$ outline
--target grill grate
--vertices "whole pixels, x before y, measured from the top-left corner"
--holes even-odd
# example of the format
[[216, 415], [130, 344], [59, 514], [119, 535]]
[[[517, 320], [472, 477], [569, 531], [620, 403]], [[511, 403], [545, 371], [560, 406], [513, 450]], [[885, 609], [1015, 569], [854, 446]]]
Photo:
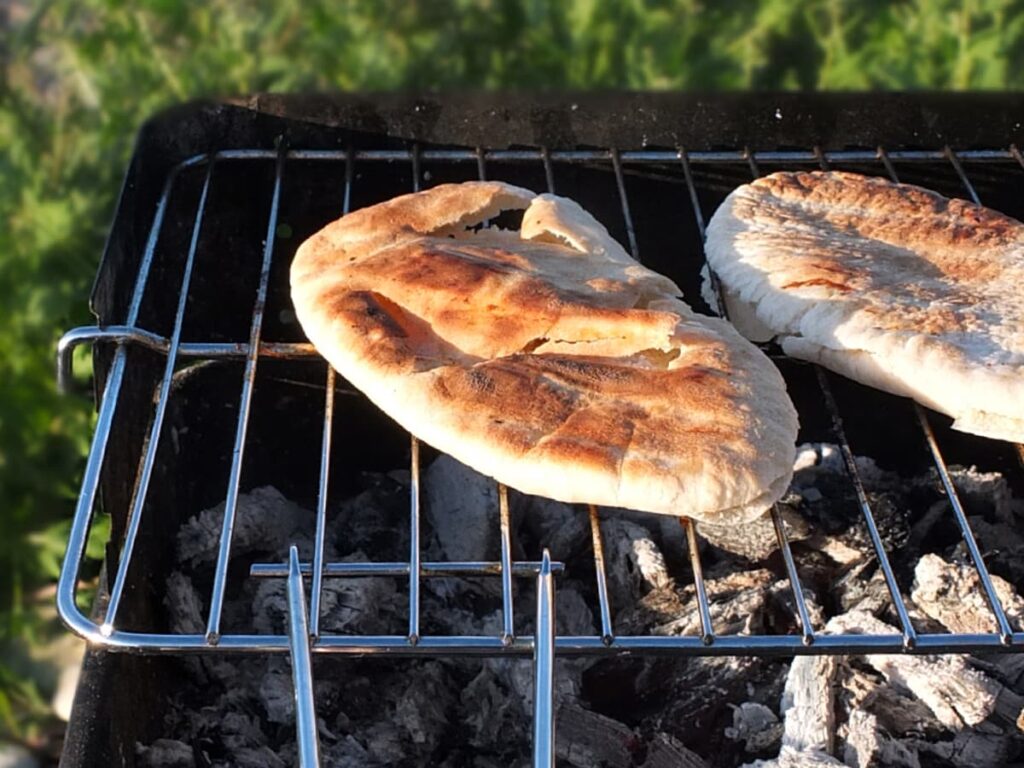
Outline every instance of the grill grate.
[[[410, 164], [414, 189], [419, 189], [423, 163], [441, 164], [485, 179], [492, 164], [526, 164], [543, 172], [549, 191], [555, 191], [555, 165], [580, 165], [612, 172], [630, 253], [640, 259], [638, 236], [627, 193], [626, 176], [670, 168], [685, 187], [678, 209], [689, 208], [702, 241], [706, 219], [695, 169], [759, 176], [762, 165], [798, 167], [858, 164], [897, 180], [896, 164], [952, 171], [971, 200], [981, 202], [962, 162], [996, 164], [1024, 172], [1024, 159], [1018, 149], [863, 151], [679, 151], [430, 149], [337, 151], [291, 149], [281, 144], [274, 150], [228, 150], [192, 157], [170, 171], [154, 215], [124, 325], [76, 328], [65, 335], [59, 346], [58, 379], [67, 386], [74, 347], [86, 343], [115, 343], [58, 589], [59, 613], [73, 630], [97, 645], [113, 650], [149, 653], [292, 653], [302, 764], [316, 764], [310, 653], [421, 655], [467, 654], [533, 656], [535, 683], [535, 760], [538, 765], [553, 764], [552, 678], [555, 656], [644, 653], [691, 655], [921, 653], [963, 653], [1024, 648], [1024, 632], [1010, 627], [953, 483], [928, 414], [917, 404], [912, 409], [992, 612], [994, 632], [971, 634], [917, 632], [910, 618], [860, 476], [828, 374], [815, 367], [816, 379], [901, 629], [900, 635], [822, 634], [813, 626], [792, 550], [778, 508], [770, 511], [792, 593], [799, 633], [782, 635], [718, 635], [713, 624], [698, 544], [699, 526], [682, 517], [701, 623], [699, 636], [616, 636], [609, 602], [600, 513], [592, 506], [589, 515], [601, 632], [594, 636], [554, 636], [554, 575], [565, 567], [544, 552], [540, 561], [513, 560], [508, 493], [499, 485], [497, 520], [501, 555], [498, 561], [423, 562], [420, 541], [420, 443], [410, 439], [409, 558], [398, 562], [325, 562], [325, 536], [337, 376], [326, 366], [313, 562], [301, 562], [294, 547], [287, 563], [253, 563], [250, 577], [288, 579], [289, 635], [223, 632], [221, 621], [257, 368], [261, 359], [318, 360], [317, 352], [307, 343], [262, 340], [286, 170], [295, 163], [342, 164], [343, 214], [350, 210], [357, 165], [372, 170], [383, 164]], [[121, 629], [118, 621], [155, 466], [175, 369], [182, 360], [243, 359], [244, 364], [223, 521], [205, 632], [174, 634]], [[183, 341], [183, 329], [201, 232], [206, 225], [211, 186], [218, 168], [241, 161], [273, 164], [273, 182], [255, 302], [250, 318], [248, 342]], [[77, 604], [78, 579], [111, 433], [133, 347], [144, 347], [166, 357], [154, 401], [153, 420], [145, 440], [112, 586], [97, 621], [85, 615]], [[320, 631], [323, 579], [366, 576], [407, 577], [409, 588], [408, 632], [401, 635], [339, 635]], [[170, 335], [159, 334], [140, 325], [140, 313], [171, 199], [183, 171], [204, 169]], [[503, 621], [499, 635], [434, 635], [421, 632], [420, 579], [451, 575], [498, 577], [501, 581]], [[512, 579], [534, 578], [538, 594], [534, 636], [515, 634]], [[308, 610], [305, 604], [304, 577], [312, 577]]]

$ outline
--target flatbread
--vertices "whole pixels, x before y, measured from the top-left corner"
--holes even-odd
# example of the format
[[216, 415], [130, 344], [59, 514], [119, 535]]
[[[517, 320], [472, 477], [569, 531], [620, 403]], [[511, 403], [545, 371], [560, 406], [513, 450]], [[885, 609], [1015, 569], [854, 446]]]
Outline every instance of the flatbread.
[[[723, 320], [696, 315], [682, 300], [674, 282], [636, 263], [593, 217], [571, 200], [498, 183], [482, 182], [440, 186], [360, 210], [328, 225], [300, 246], [290, 272], [296, 314], [312, 343], [342, 375], [412, 434], [473, 468], [516, 489], [570, 503], [588, 503], [706, 519], [748, 520], [758, 516], [785, 491], [791, 476], [797, 420], [780, 374], [767, 358]], [[524, 210], [520, 232], [474, 226], [510, 209]]]
[[911, 185], [842, 172], [780, 172], [740, 187], [728, 196], [707, 226], [707, 261], [722, 283], [730, 317], [747, 337], [757, 341], [777, 336], [787, 355], [815, 362], [865, 384], [917, 401], [954, 418], [953, 429], [1016, 442], [1024, 441], [1024, 225], [998, 212]]

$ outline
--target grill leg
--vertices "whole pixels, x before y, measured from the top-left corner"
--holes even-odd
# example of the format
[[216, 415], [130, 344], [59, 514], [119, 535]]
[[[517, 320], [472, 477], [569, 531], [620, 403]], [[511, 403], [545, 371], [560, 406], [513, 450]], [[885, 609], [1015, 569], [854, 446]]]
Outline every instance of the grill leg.
[[320, 764], [316, 717], [313, 690], [310, 644], [305, 595], [297, 548], [292, 545], [289, 555], [289, 570], [287, 584], [287, 591], [289, 618], [289, 641], [296, 706], [296, 722], [300, 768], [318, 768]]
[[534, 768], [553, 768], [555, 761], [555, 734], [553, 689], [555, 618], [554, 585], [549, 552], [545, 548], [537, 582], [537, 608], [534, 647]]

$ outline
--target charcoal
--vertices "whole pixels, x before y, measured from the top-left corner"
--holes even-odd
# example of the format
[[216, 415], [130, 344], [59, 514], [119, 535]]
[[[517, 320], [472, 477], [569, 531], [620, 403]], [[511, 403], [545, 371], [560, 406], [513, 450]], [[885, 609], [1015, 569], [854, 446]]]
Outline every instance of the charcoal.
[[270, 660], [259, 684], [259, 696], [263, 705], [264, 715], [268, 722], [282, 724], [295, 722], [295, 703], [293, 682], [290, 667], [285, 659], [274, 658]]
[[921, 763], [916, 749], [913, 745], [891, 737], [880, 725], [876, 716], [862, 710], [856, 710], [850, 713], [847, 725], [843, 758], [845, 764], [854, 768], [870, 768], [874, 766], [885, 766], [893, 768], [920, 768]]
[[[137, 765], [141, 768], [195, 768], [196, 764], [193, 746], [177, 740], [162, 738], [147, 746], [138, 745], [136, 751]], [[17, 768], [18, 764], [14, 763], [5, 763]]]
[[520, 699], [510, 695], [508, 688], [501, 682], [491, 668], [485, 666], [462, 692], [460, 696], [458, 720], [467, 728], [467, 744], [477, 748], [484, 748], [507, 740], [514, 743], [508, 745], [513, 754], [528, 751], [527, 725], [528, 718]]
[[558, 758], [577, 768], [628, 768], [634, 764], [633, 753], [638, 745], [636, 735], [632, 729], [608, 717], [571, 703], [564, 703], [556, 712], [558, 727], [556, 734], [556, 754]]
[[835, 767], [840, 768], [845, 767], [844, 763], [819, 750], [798, 750], [791, 746], [784, 745], [777, 759], [769, 760], [760, 760], [744, 765], [743, 768], [830, 768]]
[[642, 727], [669, 734], [713, 764], [735, 764], [744, 751], [742, 746], [728, 739], [724, 733], [732, 724], [732, 703], [753, 699], [765, 702], [780, 690], [786, 667], [770, 660], [748, 657], [696, 657], [691, 659], [671, 660], [644, 660], [637, 671], [637, 692], [633, 694], [633, 714], [620, 710], [613, 712], [629, 724], [637, 723]]
[[1020, 531], [1021, 523], [991, 522], [982, 516], [973, 516], [968, 519], [990, 572], [1000, 575], [1014, 584], [1024, 584], [1024, 538]]
[[784, 728], [775, 713], [765, 705], [757, 702], [745, 702], [733, 708], [733, 725], [725, 730], [725, 736], [732, 740], [743, 742], [745, 751], [751, 753], [759, 753], [772, 747], [780, 742]]
[[836, 581], [834, 592], [839, 606], [842, 612], [848, 612], [855, 609], [877, 614], [891, 604], [892, 600], [883, 572], [878, 566], [877, 561], [871, 560], [861, 563], [843, 575]]
[[[365, 474], [361, 478], [366, 489], [354, 496], [341, 501], [336, 512], [328, 521], [326, 539], [331, 546], [329, 551], [339, 558], [370, 552], [374, 553], [374, 560], [394, 561], [407, 559], [409, 550], [409, 484], [408, 473]], [[286, 550], [288, 542], [282, 543]]]
[[[267, 552], [271, 543], [278, 543], [276, 549], [284, 543], [308, 543], [312, 529], [312, 513], [287, 500], [276, 488], [264, 485], [238, 497], [232, 539], [232, 555], [237, 557], [257, 552]], [[211, 565], [216, 561], [226, 505], [222, 504], [202, 512], [185, 523], [177, 535], [177, 550], [179, 561], [193, 569], [200, 565]]]
[[707, 768], [708, 764], [694, 752], [688, 749], [677, 739], [666, 733], [657, 733], [646, 746], [647, 755], [640, 768]]
[[1011, 487], [1004, 476], [995, 472], [981, 472], [976, 469], [955, 466], [949, 468], [949, 474], [961, 501], [968, 513], [984, 517], [998, 523], [1015, 524], [1024, 514], [1024, 502], [1014, 497]]
[[[782, 588], [786, 583], [779, 582], [770, 570], [758, 569], [706, 580], [705, 586], [715, 630], [722, 634], [741, 632], [754, 633], [763, 629], [768, 601], [774, 588]], [[699, 635], [702, 629], [694, 585], [690, 584], [680, 587], [671, 583], [649, 592], [633, 602], [617, 619], [629, 634]]]
[[951, 740], [934, 742], [915, 742], [920, 753], [932, 755], [946, 761], [948, 765], [958, 768], [978, 768], [982, 766], [1006, 766], [1010, 764], [1010, 759], [1019, 753], [1008, 740], [1001, 735], [980, 733], [973, 731], [959, 731]]
[[167, 578], [164, 600], [170, 619], [170, 628], [173, 633], [190, 634], [202, 633], [205, 629], [205, 621], [201, 599], [190, 578], [179, 571], [173, 571]]
[[[752, 562], [760, 562], [777, 550], [779, 546], [775, 527], [770, 513], [742, 525], [728, 523], [716, 524], [704, 522], [698, 524], [698, 530], [702, 538], [712, 545], [727, 552], [738, 555]], [[783, 503], [778, 507], [789, 541], [794, 542], [806, 539], [810, 534], [810, 528], [792, 503]]]
[[596, 633], [596, 626], [593, 613], [587, 601], [577, 589], [567, 588], [556, 592], [555, 600], [556, 606], [556, 630], [559, 634], [568, 635], [590, 635]]
[[[379, 764], [372, 761], [365, 747], [350, 735], [346, 735], [336, 741], [326, 741], [321, 743], [321, 764], [333, 768], [373, 768]], [[286, 754], [294, 754], [290, 748]]]
[[267, 746], [256, 748], [241, 748], [232, 753], [229, 761], [213, 764], [217, 768], [254, 768], [286, 768], [287, 764], [283, 759]]
[[262, 731], [261, 725], [258, 718], [254, 715], [249, 715], [239, 712], [226, 712], [220, 724], [220, 731], [224, 746], [234, 752], [248, 748], [258, 749], [266, 745], [266, 738]]
[[554, 560], [567, 562], [590, 554], [592, 538], [587, 512], [564, 503], [540, 497], [511, 493], [510, 499], [516, 519], [521, 520], [522, 538], [531, 545], [530, 551], [538, 552], [546, 547]]
[[[407, 596], [399, 596], [395, 580], [390, 578], [363, 577], [350, 579], [324, 579], [321, 601], [321, 628], [323, 632], [359, 634], [385, 634], [395, 631], [395, 616], [406, 612]], [[368, 559], [363, 553], [357, 552], [339, 559], [340, 562], [364, 562]]]
[[633, 604], [638, 598], [652, 590], [667, 588], [673, 581], [667, 570], [664, 557], [648, 529], [625, 520], [605, 517], [601, 522], [602, 532], [605, 545], [606, 570], [612, 606], [620, 609]]
[[[956, 765], [1006, 763], [1020, 756], [1024, 742], [1017, 725], [1024, 702], [1024, 658], [1008, 653], [975, 659], [898, 654], [847, 659], [726, 657], [558, 657], [554, 678], [559, 764], [701, 768], [705, 765]], [[530, 766], [534, 670], [528, 656], [424, 660], [318, 654], [314, 657], [315, 697], [325, 766]], [[164, 738], [138, 748], [138, 765], [297, 765], [292, 678], [288, 655], [212, 655], [181, 658], [181, 686], [169, 703]], [[792, 486], [779, 507], [790, 536], [812, 624], [818, 632], [866, 630], [897, 634], [897, 619], [840, 453], [833, 445], [801, 445]], [[858, 457], [857, 465], [899, 582], [912, 588], [906, 605], [920, 632], [985, 632], [994, 627], [935, 472], [902, 478]], [[601, 509], [613, 625], [618, 635], [699, 635], [702, 629], [682, 525], [672, 518]], [[709, 608], [716, 634], [799, 632], [792, 592], [776, 547], [774, 527], [712, 527], [698, 523]], [[514, 558], [536, 560], [545, 545], [566, 568], [556, 578], [556, 632], [593, 637], [600, 627], [587, 509], [511, 492]], [[449, 460], [437, 459], [424, 474], [424, 560], [498, 558], [498, 522], [494, 484]], [[405, 560], [408, 556], [409, 478], [405, 471], [361, 475], [361, 491], [329, 507], [325, 555], [333, 562]], [[1012, 587], [1024, 573], [1024, 541], [1017, 531], [1023, 511], [1002, 476], [953, 466], [950, 470], [987, 560], [993, 563], [994, 584], [1015, 627], [1024, 617], [1024, 603]], [[319, 627], [324, 634], [402, 634], [408, 626], [408, 592], [404, 577], [324, 579]], [[223, 511], [221, 506], [193, 517], [178, 534], [178, 563], [167, 578], [165, 604], [171, 631], [201, 634]], [[241, 495], [233, 557], [283, 562], [293, 542], [310, 558], [315, 517], [269, 487]], [[425, 634], [498, 634], [502, 631], [501, 584], [498, 578], [422, 578], [421, 628]], [[285, 580], [247, 578], [228, 591], [223, 625], [279, 635], [288, 629]], [[533, 634], [537, 595], [533, 580], [514, 578], [514, 632]], [[479, 503], [453, 510], [474, 483]]]
[[497, 485], [494, 480], [478, 473], [447, 455], [442, 455], [433, 461], [424, 476], [425, 509], [441, 552], [445, 559], [455, 561], [483, 560], [494, 557], [498, 550], [499, 526]]
[[933, 739], [939, 739], [946, 729], [928, 706], [905, 688], [888, 684], [885, 677], [860, 658], [840, 660], [838, 676], [840, 680], [839, 695], [842, 702], [841, 707], [851, 713], [859, 711], [872, 715], [880, 729], [902, 738], [925, 735]]
[[412, 675], [412, 680], [397, 700], [395, 715], [406, 741], [432, 752], [437, 740], [450, 721], [448, 712], [455, 706], [457, 692], [441, 664], [433, 661], [417, 666], [416, 674]]
[[[963, 564], [948, 563], [936, 554], [926, 554], [919, 561], [915, 570], [915, 580], [911, 595], [917, 607], [932, 618], [940, 622], [949, 631], [961, 633], [980, 633], [997, 631], [996, 621], [984, 593], [978, 573], [973, 567]], [[997, 596], [1011, 626], [1020, 627], [1024, 616], [1024, 600], [1018, 596], [1011, 585], [998, 576], [992, 576], [992, 582]]]

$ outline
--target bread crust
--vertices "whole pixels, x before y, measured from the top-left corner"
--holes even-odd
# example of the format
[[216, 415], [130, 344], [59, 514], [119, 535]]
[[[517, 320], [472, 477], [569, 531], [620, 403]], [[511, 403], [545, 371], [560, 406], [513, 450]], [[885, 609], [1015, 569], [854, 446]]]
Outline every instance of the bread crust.
[[[494, 182], [441, 186], [358, 211], [329, 225], [301, 245], [291, 268], [292, 294], [298, 318], [313, 344], [341, 374], [411, 433], [477, 470], [519, 490], [572, 503], [590, 503], [706, 519], [747, 520], [759, 515], [784, 492], [791, 476], [797, 421], [780, 374], [767, 358], [723, 320], [696, 315], [680, 298], [674, 282], [636, 263], [594, 218], [573, 201]], [[509, 208], [524, 210], [521, 231], [467, 230]]]
[[955, 418], [954, 429], [1020, 442], [1024, 435], [1024, 224], [995, 211], [911, 185], [844, 172], [779, 172], [733, 190], [713, 216], [707, 228], [706, 254], [725, 291], [727, 306], [740, 307], [778, 337], [787, 354], [819, 363], [868, 385], [911, 398]]

